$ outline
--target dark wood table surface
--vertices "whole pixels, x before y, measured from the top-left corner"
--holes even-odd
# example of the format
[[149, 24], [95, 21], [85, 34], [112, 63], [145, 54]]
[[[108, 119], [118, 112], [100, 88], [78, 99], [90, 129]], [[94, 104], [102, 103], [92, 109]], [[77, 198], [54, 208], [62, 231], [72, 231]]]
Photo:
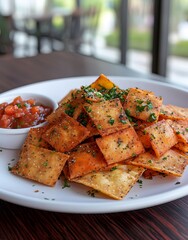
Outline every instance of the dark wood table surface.
[[[179, 240], [188, 239], [188, 196], [180, 199], [161, 205], [144, 209], [127, 212], [123, 212], [106, 214], [72, 214], [51, 212], [24, 207], [1, 200], [0, 201], [0, 240], [20, 240], [39, 239], [43, 240], [48, 239], [66, 239], [71, 240], [78, 239], [82, 240], [87, 239], [98, 239], [102, 240], [107, 239], [152, 239]], [[98, 76], [101, 72], [107, 75], [122, 76], [143, 77], [161, 81], [164, 79], [153, 76], [145, 76], [120, 65], [112, 64], [108, 63], [84, 56], [71, 53], [59, 52], [45, 55], [39, 55], [35, 57], [19, 59], [14, 59], [10, 57], [4, 57], [0, 58], [0, 92], [2, 92], [21, 86], [36, 82], [66, 77], [94, 75]]]

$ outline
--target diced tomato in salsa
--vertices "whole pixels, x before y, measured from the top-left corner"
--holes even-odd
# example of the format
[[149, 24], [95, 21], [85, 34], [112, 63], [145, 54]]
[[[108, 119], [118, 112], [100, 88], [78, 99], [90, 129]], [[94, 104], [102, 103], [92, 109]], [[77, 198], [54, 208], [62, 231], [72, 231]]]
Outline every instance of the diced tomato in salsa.
[[45, 121], [46, 117], [52, 112], [51, 108], [38, 103], [33, 99], [24, 100], [19, 96], [18, 96], [10, 103], [5, 102], [0, 104], [0, 128], [9, 128], [13, 129], [31, 127], [31, 126], [35, 126]]

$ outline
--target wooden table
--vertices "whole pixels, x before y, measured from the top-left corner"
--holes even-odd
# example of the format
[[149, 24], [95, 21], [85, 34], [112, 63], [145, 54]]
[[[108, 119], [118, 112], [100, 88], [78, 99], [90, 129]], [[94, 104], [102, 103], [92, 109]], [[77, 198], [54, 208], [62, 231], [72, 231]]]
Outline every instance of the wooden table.
[[[70, 214], [50, 212], [23, 207], [0, 200], [0, 239], [5, 240], [14, 240], [59, 239], [66, 239], [70, 240], [79, 239], [83, 240], [98, 239], [102, 240], [106, 239], [150, 239], [181, 240], [188, 239], [188, 196], [162, 205], [140, 210], [125, 212], [105, 214]], [[107, 75], [116, 75], [138, 77], [143, 77], [164, 80], [155, 76], [145, 76], [129, 69], [123, 66], [108, 63], [87, 57], [69, 53], [53, 53], [48, 55], [39, 55], [35, 57], [22, 59], [13, 59], [9, 57], [0, 58], [0, 92], [24, 85], [45, 80], [65, 77], [87, 75], [94, 75], [98, 76], [101, 72]]]

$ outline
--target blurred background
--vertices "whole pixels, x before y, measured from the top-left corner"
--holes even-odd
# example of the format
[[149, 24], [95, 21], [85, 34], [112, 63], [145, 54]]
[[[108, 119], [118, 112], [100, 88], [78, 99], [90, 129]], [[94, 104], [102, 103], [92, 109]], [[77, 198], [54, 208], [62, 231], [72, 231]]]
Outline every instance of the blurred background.
[[168, 77], [172, 83], [188, 87], [188, 0], [126, 0], [39, 0], [0, 0], [0, 59], [8, 54], [16, 58], [29, 57], [42, 53], [47, 54], [53, 51], [69, 51], [91, 56], [106, 61], [124, 64], [129, 67], [143, 73], [153, 73]]

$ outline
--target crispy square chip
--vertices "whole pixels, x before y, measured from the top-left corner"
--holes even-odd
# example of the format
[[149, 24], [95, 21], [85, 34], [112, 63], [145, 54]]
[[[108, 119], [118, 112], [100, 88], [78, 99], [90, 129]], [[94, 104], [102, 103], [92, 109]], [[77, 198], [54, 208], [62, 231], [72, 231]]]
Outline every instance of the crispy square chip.
[[74, 89], [72, 90], [71, 90], [58, 102], [59, 106], [60, 106], [65, 103], [67, 103], [71, 101], [76, 98], [81, 98], [81, 94], [82, 94], [80, 89]]
[[156, 171], [177, 177], [181, 177], [188, 162], [188, 156], [184, 155], [186, 154], [181, 154], [178, 152], [171, 149], [165, 153], [165, 154], [158, 158], [156, 157], [154, 153], [150, 152], [149, 151], [141, 154], [134, 159], [130, 160], [128, 160], [128, 164], [131, 164], [135, 166], [138, 166], [155, 171]]
[[42, 134], [46, 131], [47, 126], [43, 126], [45, 127], [33, 128], [31, 128], [28, 134], [24, 143], [24, 145], [31, 144], [36, 146], [41, 147], [48, 149], [52, 149], [51, 145], [42, 138]]
[[100, 171], [88, 174], [79, 178], [72, 180], [75, 182], [80, 183], [86, 186], [91, 187], [96, 190], [112, 198], [117, 200], [121, 200], [131, 189], [133, 186], [137, 181], [142, 174], [144, 170], [144, 168], [136, 167], [128, 165], [118, 164], [113, 170], [105, 171]]
[[61, 118], [62, 113], [66, 112], [65, 111], [65, 109], [61, 106], [59, 106], [56, 110], [49, 115], [47, 117], [47, 121], [49, 124], [53, 124], [54, 123], [60, 118]]
[[108, 89], [112, 89], [115, 85], [114, 83], [107, 78], [104, 74], [100, 74], [100, 75], [97, 79], [96, 81], [91, 84], [91, 88], [99, 90], [103, 89], [101, 88]]
[[76, 89], [72, 91], [59, 102], [59, 106], [54, 112], [50, 114], [47, 118], [48, 123], [53, 123], [59, 119], [61, 117], [62, 113], [65, 113], [71, 117], [75, 119], [77, 119], [77, 118], [81, 112], [82, 111], [83, 111], [82, 105], [85, 101], [83, 97], [83, 91], [79, 90], [80, 89]]
[[107, 164], [100, 150], [95, 142], [89, 142], [91, 143], [82, 144], [78, 146], [71, 152], [70, 151], [70, 156], [67, 162], [68, 163], [69, 173], [70, 179], [72, 179], [86, 174], [93, 171], [98, 171], [99, 169], [104, 168]]
[[166, 121], [168, 122], [173, 129], [178, 139], [178, 142], [187, 143], [188, 143], [188, 120], [171, 120], [167, 119]]
[[153, 92], [136, 88], [130, 88], [124, 105], [124, 109], [129, 112], [130, 116], [134, 117], [138, 119], [146, 121], [151, 122], [157, 121], [159, 116], [160, 110], [160, 108], [162, 104], [163, 99], [160, 97], [155, 96]]
[[50, 125], [49, 126], [45, 132], [43, 133], [42, 138], [46, 141], [58, 151], [63, 152], [65, 152], [69, 151], [75, 147], [88, 137], [90, 132], [85, 127], [80, 124], [75, 120], [64, 113], [62, 113], [58, 120], [54, 124]]
[[166, 120], [162, 120], [146, 128], [145, 129], [146, 134], [148, 134], [150, 139], [151, 145], [157, 157], [159, 157], [161, 156], [172, 147], [176, 144], [177, 144], [178, 140], [176, 135], [174, 132], [174, 131]]
[[179, 107], [179, 106], [172, 105], [168, 104], [170, 105], [162, 105], [160, 111], [160, 119], [164, 119], [181, 120], [188, 120], [188, 108]]
[[119, 99], [113, 99], [113, 100], [97, 102], [90, 104], [88, 103], [84, 104], [84, 108], [94, 123], [98, 130], [100, 134], [100, 135], [105, 136], [115, 132], [119, 130], [124, 129], [130, 126], [129, 120], [128, 119], [125, 113], [121, 103]]
[[109, 135], [101, 138], [97, 138], [96, 141], [108, 164], [110, 164], [122, 161], [134, 156], [135, 156], [145, 151], [145, 150], [134, 129], [134, 128], [130, 127], [126, 129], [124, 129]]
[[12, 173], [37, 182], [50, 186], [54, 186], [57, 181], [66, 162], [69, 156], [65, 154], [53, 151], [43, 148], [28, 144], [21, 153], [20, 157], [17, 163], [11, 170]]

